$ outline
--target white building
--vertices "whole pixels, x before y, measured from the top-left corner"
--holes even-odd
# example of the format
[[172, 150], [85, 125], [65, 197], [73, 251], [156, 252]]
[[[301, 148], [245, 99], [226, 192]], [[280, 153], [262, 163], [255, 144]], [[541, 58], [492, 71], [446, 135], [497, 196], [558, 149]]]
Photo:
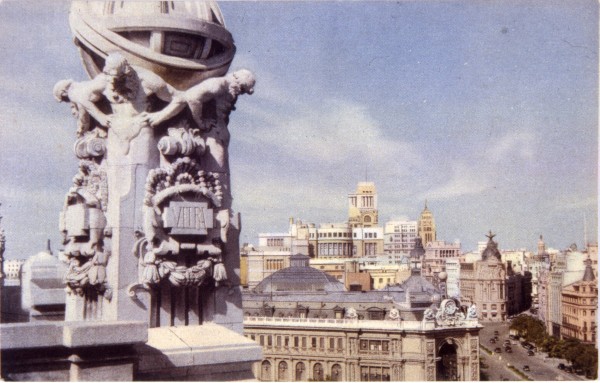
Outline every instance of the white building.
[[411, 250], [415, 248], [415, 240], [417, 236], [417, 221], [390, 221], [385, 224], [384, 231], [384, 252], [387, 254], [395, 254], [407, 256], [409, 255]]

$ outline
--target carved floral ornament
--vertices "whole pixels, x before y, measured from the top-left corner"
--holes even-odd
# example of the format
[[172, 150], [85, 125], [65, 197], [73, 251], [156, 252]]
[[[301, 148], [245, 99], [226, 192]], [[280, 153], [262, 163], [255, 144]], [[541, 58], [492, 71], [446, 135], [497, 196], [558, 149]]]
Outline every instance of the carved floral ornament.
[[[227, 240], [228, 219], [229, 209], [220, 210], [215, 217], [212, 207], [221, 208], [222, 194], [222, 187], [219, 180], [219, 174], [204, 171], [196, 161], [188, 157], [177, 158], [171, 165], [149, 171], [147, 179], [144, 206], [144, 236], [139, 238], [134, 249], [134, 254], [140, 258], [140, 274], [139, 283], [147, 289], [157, 285], [165, 278], [175, 286], [200, 286], [208, 282], [211, 276], [217, 284], [226, 280], [226, 274], [222, 259], [222, 246]], [[203, 257], [190, 267], [182, 266], [174, 259], [183, 250], [192, 251]]]

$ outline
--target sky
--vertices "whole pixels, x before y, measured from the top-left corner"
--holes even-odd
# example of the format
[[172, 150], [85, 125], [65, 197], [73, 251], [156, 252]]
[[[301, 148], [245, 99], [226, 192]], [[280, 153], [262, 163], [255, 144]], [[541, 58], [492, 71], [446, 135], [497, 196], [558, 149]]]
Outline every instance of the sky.
[[[380, 225], [390, 220], [416, 220], [426, 201], [435, 218], [439, 240], [461, 241], [463, 251], [473, 251], [491, 229], [501, 249], [534, 248], [541, 233], [548, 247], [563, 249], [574, 243], [583, 248], [585, 229], [589, 242], [598, 240], [598, 5], [596, 1], [522, 1], [376, 1], [328, 2], [228, 1], [218, 3], [238, 49], [230, 70], [248, 68], [256, 74], [255, 94], [241, 97], [228, 125], [233, 137], [229, 147], [234, 209], [242, 214], [241, 242], [257, 243], [258, 232], [287, 232], [290, 216], [314, 224], [347, 221], [347, 198], [361, 181], [374, 181], [378, 193]], [[49, 238], [55, 251], [61, 248], [57, 219], [78, 164], [72, 150], [76, 127], [67, 105], [54, 101], [51, 88], [61, 79], [87, 80], [69, 29], [67, 1], [0, 1], [0, 213], [7, 240], [5, 258], [25, 258], [44, 249]]]

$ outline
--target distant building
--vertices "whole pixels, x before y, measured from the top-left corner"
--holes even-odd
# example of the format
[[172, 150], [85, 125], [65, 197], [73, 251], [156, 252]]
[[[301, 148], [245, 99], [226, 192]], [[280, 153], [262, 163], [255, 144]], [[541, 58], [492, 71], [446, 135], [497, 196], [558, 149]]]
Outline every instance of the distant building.
[[577, 338], [584, 342], [596, 344], [597, 328], [598, 288], [597, 279], [592, 268], [592, 260], [588, 257], [585, 262], [585, 269], [583, 277], [581, 280], [563, 287], [561, 295], [562, 301], [562, 317], [561, 338]]
[[445, 270], [447, 274], [446, 287], [446, 291], [448, 296], [452, 298], [456, 298], [460, 299], [460, 258], [449, 258], [445, 260]]
[[435, 220], [432, 213], [427, 206], [427, 202], [425, 202], [424, 210], [422, 211], [420, 216], [418, 220], [418, 235], [421, 239], [424, 246], [426, 246], [429, 242], [437, 240]]
[[3, 272], [6, 279], [15, 280], [19, 280], [20, 278], [21, 268], [25, 261], [24, 259], [10, 259], [8, 260], [4, 260], [3, 268]]
[[411, 251], [415, 248], [415, 240], [417, 237], [417, 221], [388, 221], [384, 227], [384, 252], [387, 254], [394, 254], [404, 256], [409, 256]]
[[65, 314], [65, 303], [66, 299], [64, 277], [68, 267], [56, 257], [51, 254], [49, 243], [48, 249], [28, 258], [22, 267], [21, 282], [22, 280], [22, 294], [21, 305], [23, 310], [29, 312], [30, 321], [45, 321], [49, 320], [60, 321], [64, 320]]
[[479, 310], [480, 319], [484, 321], [505, 321], [507, 317], [525, 311], [531, 307], [531, 274], [527, 272], [523, 274], [515, 273], [510, 262], [506, 264], [501, 262], [501, 255], [497, 244], [493, 239], [494, 235], [490, 232], [487, 245], [481, 256], [481, 260], [470, 263], [464, 262], [460, 264], [460, 292], [463, 303], [476, 304]]
[[359, 182], [356, 192], [348, 195], [348, 201], [349, 205], [348, 214], [348, 223], [352, 228], [361, 227], [373, 227], [378, 225], [378, 219], [377, 194], [374, 182]]
[[434, 276], [445, 270], [446, 260], [451, 259], [458, 259], [461, 254], [461, 247], [460, 242], [448, 243], [444, 241], [439, 241], [435, 240], [427, 243], [424, 248], [425, 252], [422, 262], [421, 270], [423, 275], [430, 281], [434, 279]]
[[[308, 266], [308, 257], [292, 256], [290, 267], [276, 272], [251, 291], [244, 292], [244, 334], [263, 346], [263, 361], [255, 366], [255, 376], [262, 381], [372, 381], [479, 380], [479, 326], [475, 320], [466, 319], [453, 300], [441, 300], [440, 291], [416, 273], [402, 284], [376, 291], [362, 292], [347, 291], [336, 278]], [[446, 315], [450, 315], [449, 322], [445, 322]]]

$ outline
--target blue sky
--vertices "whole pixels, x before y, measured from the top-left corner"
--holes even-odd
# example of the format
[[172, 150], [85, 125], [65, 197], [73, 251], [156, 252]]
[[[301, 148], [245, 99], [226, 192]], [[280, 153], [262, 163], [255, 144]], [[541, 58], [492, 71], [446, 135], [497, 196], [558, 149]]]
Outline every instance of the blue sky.
[[[243, 229], [241, 241], [256, 243], [258, 232], [286, 231], [289, 216], [316, 223], [345, 221], [347, 213], [347, 196], [365, 176], [377, 184], [381, 223], [393, 219], [417, 219], [426, 198], [437, 222], [439, 238], [452, 241], [460, 238], [464, 250], [473, 250], [491, 228], [502, 248], [534, 247], [541, 233], [550, 247], [564, 248], [574, 242], [582, 247], [585, 214], [589, 240], [597, 239], [598, 121], [598, 8], [597, 1], [550, 1], [278, 2], [225, 2], [220, 3], [229, 30], [233, 33], [238, 50], [231, 69], [247, 68], [257, 73], [255, 95], [241, 97], [229, 123], [232, 136], [230, 151], [234, 207], [242, 213]], [[86, 79], [68, 27], [68, 2], [4, 1], [0, 3], [0, 200], [7, 241], [7, 258], [24, 258], [44, 248], [47, 237], [58, 247], [58, 215], [78, 164], [71, 150], [76, 127], [67, 106], [52, 99], [52, 86], [62, 78]]]

